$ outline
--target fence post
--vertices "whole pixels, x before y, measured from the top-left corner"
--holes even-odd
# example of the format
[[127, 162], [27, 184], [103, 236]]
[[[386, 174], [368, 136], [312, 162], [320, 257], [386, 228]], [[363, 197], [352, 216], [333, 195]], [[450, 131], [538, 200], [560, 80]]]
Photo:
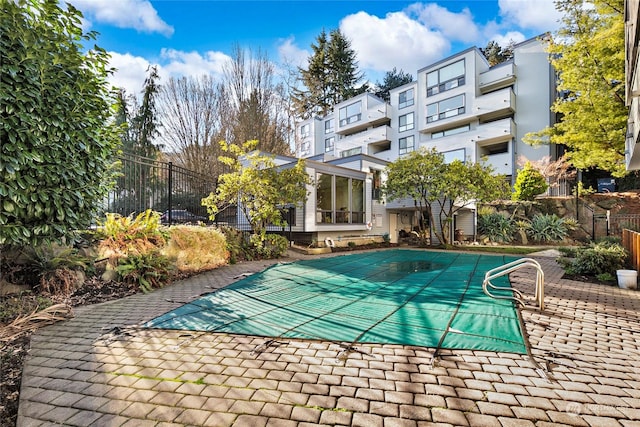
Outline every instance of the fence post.
[[173, 176], [173, 164], [170, 160], [170, 162], [168, 162], [168, 192], [167, 196], [168, 204], [168, 224], [172, 224], [172, 198]]

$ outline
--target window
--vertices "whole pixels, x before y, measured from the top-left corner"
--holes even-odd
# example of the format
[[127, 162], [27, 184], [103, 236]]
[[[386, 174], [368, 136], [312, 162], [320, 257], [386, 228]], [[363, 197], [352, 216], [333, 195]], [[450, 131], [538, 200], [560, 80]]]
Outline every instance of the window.
[[300, 127], [300, 134], [301, 138], [306, 138], [310, 136], [310, 124], [306, 124]]
[[329, 119], [331, 120], [326, 120], [324, 125], [325, 129], [325, 134], [328, 134], [333, 132], [334, 130], [333, 119]]
[[459, 150], [454, 150], [446, 152], [443, 153], [444, 158], [444, 162], [447, 164], [453, 162], [454, 160], [458, 160], [464, 163], [465, 161], [465, 149], [457, 149]]
[[414, 136], [412, 135], [413, 136], [409, 136], [402, 138], [399, 139], [399, 154], [405, 154], [414, 150]]
[[334, 148], [334, 145], [335, 137], [331, 136], [333, 137], [326, 138], [325, 141], [325, 152], [333, 152]]
[[401, 132], [414, 129], [414, 114], [413, 112], [405, 115], [399, 116], [399, 126], [398, 131]]
[[372, 172], [373, 176], [372, 189], [372, 199], [375, 200], [380, 200], [382, 197], [382, 171], [378, 170], [373, 170]]
[[343, 151], [340, 153], [340, 157], [346, 157], [362, 153], [362, 147], [357, 147], [347, 150]]
[[400, 93], [399, 94], [399, 103], [398, 107], [399, 109], [414, 105], [414, 89], [412, 88]]
[[465, 63], [463, 59], [427, 74], [427, 96], [430, 96], [464, 85], [465, 81]]
[[301, 155], [305, 155], [309, 154], [310, 150], [310, 145], [309, 141], [305, 141], [301, 143], [300, 148], [300, 153]]
[[316, 176], [316, 222], [321, 223], [352, 224], [356, 223], [360, 224], [364, 223], [365, 214], [364, 211], [364, 180], [340, 176], [318, 173]]
[[439, 102], [427, 105], [427, 123], [456, 116], [465, 112], [464, 99], [464, 95], [462, 94], [457, 96], [443, 100]]
[[431, 139], [435, 139], [443, 137], [450, 136], [457, 134], [466, 132], [470, 130], [470, 125], [465, 125], [463, 126], [462, 126], [438, 132], [435, 132], [431, 134]]
[[340, 126], [345, 126], [352, 123], [359, 121], [361, 118], [361, 102], [357, 102], [344, 107], [340, 108], [339, 113], [340, 122]]

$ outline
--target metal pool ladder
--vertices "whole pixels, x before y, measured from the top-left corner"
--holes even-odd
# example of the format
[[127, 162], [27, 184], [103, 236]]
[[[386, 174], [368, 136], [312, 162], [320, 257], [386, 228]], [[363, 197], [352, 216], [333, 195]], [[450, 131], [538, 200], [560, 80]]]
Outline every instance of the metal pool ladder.
[[[522, 293], [518, 290], [512, 287], [499, 287], [492, 284], [491, 280], [508, 274], [519, 269], [527, 267], [533, 267], [537, 270], [536, 275], [535, 300], [541, 311], [544, 310], [544, 273], [539, 263], [535, 260], [531, 258], [522, 258], [490, 270], [485, 274], [485, 278], [483, 282], [483, 289], [484, 293], [493, 298], [498, 299], [507, 299], [516, 301], [524, 306], [526, 305], [523, 299]], [[491, 290], [504, 290], [513, 292], [513, 296], [491, 294]]]

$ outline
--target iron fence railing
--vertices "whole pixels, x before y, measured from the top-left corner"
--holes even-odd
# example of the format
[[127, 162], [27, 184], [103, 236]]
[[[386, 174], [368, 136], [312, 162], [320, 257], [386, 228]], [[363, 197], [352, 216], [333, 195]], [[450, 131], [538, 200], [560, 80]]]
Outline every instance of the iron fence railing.
[[211, 178], [176, 165], [171, 162], [164, 162], [126, 153], [120, 156], [120, 172], [115, 187], [109, 194], [104, 207], [104, 212], [111, 212], [120, 214], [124, 216], [134, 215], [149, 209], [161, 212], [163, 222], [168, 223], [210, 221], [205, 207], [201, 205], [201, 200], [215, 190], [215, 181]]

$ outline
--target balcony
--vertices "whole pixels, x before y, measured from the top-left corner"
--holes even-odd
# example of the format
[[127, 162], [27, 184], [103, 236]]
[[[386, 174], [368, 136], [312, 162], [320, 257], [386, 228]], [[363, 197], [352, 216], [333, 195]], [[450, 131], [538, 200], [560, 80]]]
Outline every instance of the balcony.
[[484, 161], [484, 165], [489, 165], [494, 168], [494, 173], [499, 174], [508, 175], [512, 175], [513, 172], [512, 155], [510, 152], [506, 152], [507, 153], [492, 154], [481, 156], [479, 160]]
[[384, 125], [362, 131], [339, 138], [336, 142], [336, 146], [338, 149], [351, 148], [359, 146], [361, 147], [365, 147], [364, 152], [369, 151], [365, 148], [371, 145], [383, 144], [391, 141], [392, 130], [390, 126]]
[[366, 99], [362, 101], [364, 105], [361, 113], [357, 115], [344, 120], [340, 120], [337, 124], [336, 129], [336, 134], [343, 135], [347, 135], [372, 127], [390, 123], [391, 119], [391, 109], [389, 105], [385, 103], [376, 103], [371, 100]]
[[479, 88], [481, 93], [483, 94], [512, 85], [516, 81], [515, 66], [513, 63], [506, 63], [494, 67], [486, 72], [480, 74], [479, 79]]
[[496, 142], [509, 141], [516, 136], [516, 126], [514, 121], [510, 118], [503, 119], [481, 124], [471, 132], [473, 136], [472, 139], [483, 145]]
[[469, 111], [471, 115], [478, 117], [480, 121], [487, 121], [505, 116], [511, 114], [515, 111], [515, 94], [511, 88], [507, 88], [480, 96], [474, 99], [473, 105]]

